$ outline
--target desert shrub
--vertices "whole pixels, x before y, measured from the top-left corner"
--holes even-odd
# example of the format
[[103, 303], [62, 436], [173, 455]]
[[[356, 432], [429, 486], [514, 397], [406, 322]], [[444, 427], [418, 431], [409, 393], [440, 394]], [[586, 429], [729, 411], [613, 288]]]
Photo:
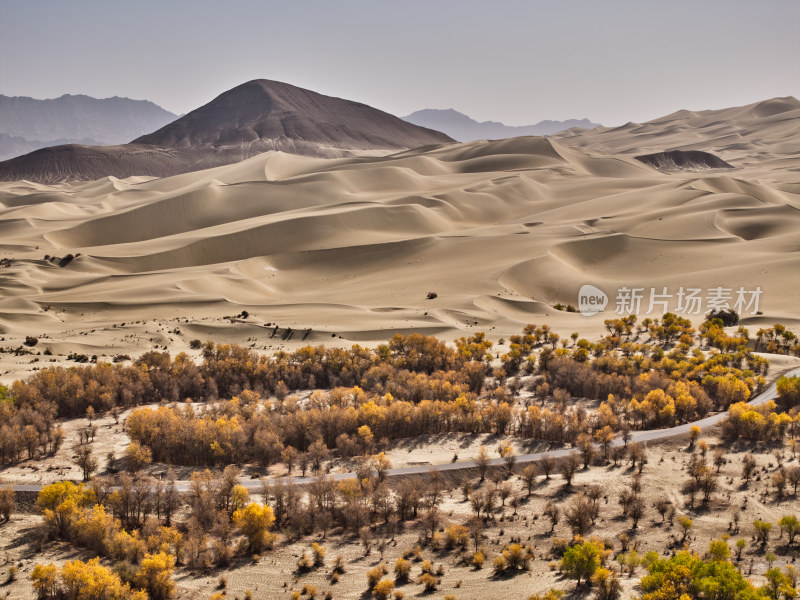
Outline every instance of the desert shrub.
[[727, 560], [730, 556], [730, 548], [725, 540], [719, 539], [721, 540], [712, 540], [709, 544], [708, 554], [712, 560], [719, 561]]
[[552, 588], [544, 594], [531, 594], [528, 598], [528, 600], [559, 600], [563, 596], [564, 591]]
[[411, 569], [411, 562], [402, 557], [398, 557], [394, 565], [395, 581], [399, 583], [408, 581]]
[[297, 563], [297, 570], [301, 573], [308, 571], [313, 567], [313, 560], [308, 554], [304, 552], [299, 556]]
[[313, 564], [317, 567], [324, 565], [326, 550], [323, 546], [315, 542], [314, 541], [311, 548], [314, 561]]
[[311, 584], [305, 584], [303, 587], [302, 593], [306, 596], [311, 599], [315, 598], [318, 592], [317, 587]]
[[445, 534], [446, 544], [448, 548], [458, 547], [465, 548], [469, 540], [469, 529], [465, 526], [458, 524], [451, 524], [445, 528]]
[[418, 579], [418, 583], [423, 584], [425, 592], [432, 592], [436, 590], [440, 582], [440, 579], [428, 572], [423, 572]]
[[600, 566], [591, 576], [591, 581], [596, 590], [596, 596], [597, 600], [616, 600], [621, 597], [622, 587], [617, 574], [613, 571]]
[[366, 573], [369, 590], [373, 590], [384, 575], [388, 574], [388, 569], [382, 561], [379, 565], [370, 569]]
[[379, 600], [387, 600], [394, 589], [395, 585], [391, 579], [387, 578], [383, 578], [375, 585], [372, 591], [373, 596]]
[[757, 540], [764, 546], [768, 542], [769, 534], [772, 528], [772, 523], [768, 522], [759, 519], [753, 520], [753, 525], [755, 532]]
[[334, 565], [332, 569], [332, 573], [337, 574], [342, 574], [346, 572], [345, 568], [345, 564], [343, 555], [339, 554], [334, 561]]
[[8, 522], [16, 507], [16, 503], [14, 490], [12, 486], [7, 486], [4, 488], [0, 488], [0, 516], [2, 516], [4, 522]]

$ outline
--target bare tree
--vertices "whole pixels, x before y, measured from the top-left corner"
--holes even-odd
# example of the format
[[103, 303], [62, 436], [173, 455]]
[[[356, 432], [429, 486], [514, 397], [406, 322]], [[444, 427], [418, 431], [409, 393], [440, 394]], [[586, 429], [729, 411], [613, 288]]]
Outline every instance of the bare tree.
[[662, 521], [661, 520], [662, 525], [665, 521], [666, 516], [671, 507], [673, 507], [673, 503], [667, 498], [661, 497], [654, 503], [654, 507], [661, 517]]
[[742, 462], [742, 477], [746, 485], [752, 476], [756, 468], [757, 464], [754, 456], [750, 452], [743, 457]]
[[582, 494], [577, 494], [569, 503], [564, 512], [565, 518], [571, 529], [574, 535], [582, 536], [591, 528], [593, 521], [594, 506], [593, 502]]
[[638, 528], [638, 522], [644, 514], [645, 509], [645, 505], [643, 500], [640, 495], [636, 495], [633, 499], [629, 508], [628, 513], [632, 521], [632, 528]]
[[478, 467], [480, 475], [480, 480], [483, 481], [485, 480], [486, 473], [489, 463], [489, 455], [487, 450], [485, 446], [481, 446], [475, 461]]
[[535, 463], [531, 463], [524, 468], [521, 473], [520, 477], [525, 483], [527, 490], [527, 496], [530, 497], [533, 487], [535, 484], [538, 473], [538, 470]]
[[560, 519], [560, 511], [557, 505], [553, 501], [548, 501], [545, 506], [543, 510], [543, 515], [549, 519], [551, 523], [551, 534], [554, 530]]
[[549, 456], [545, 456], [538, 463], [540, 471], [545, 475], [545, 479], [548, 480], [550, 479], [550, 475], [554, 472], [556, 466], [556, 462], [553, 458]]
[[88, 481], [90, 476], [98, 467], [98, 459], [94, 456], [91, 445], [87, 444], [74, 446], [73, 450], [76, 454], [76, 464], [82, 471], [84, 481]]
[[571, 453], [560, 460], [559, 469], [565, 480], [566, 486], [570, 487], [575, 474], [580, 466], [580, 459], [578, 455], [574, 453]]

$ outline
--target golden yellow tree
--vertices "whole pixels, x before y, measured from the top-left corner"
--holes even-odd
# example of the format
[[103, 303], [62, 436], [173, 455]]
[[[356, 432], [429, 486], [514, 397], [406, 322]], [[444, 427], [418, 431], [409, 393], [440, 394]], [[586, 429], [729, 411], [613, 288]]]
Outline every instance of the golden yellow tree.
[[274, 537], [270, 530], [275, 520], [274, 514], [272, 508], [268, 506], [255, 503], [251, 503], [244, 508], [235, 511], [233, 515], [233, 521], [239, 532], [248, 539], [248, 551], [253, 552], [259, 552], [269, 545], [272, 541]]

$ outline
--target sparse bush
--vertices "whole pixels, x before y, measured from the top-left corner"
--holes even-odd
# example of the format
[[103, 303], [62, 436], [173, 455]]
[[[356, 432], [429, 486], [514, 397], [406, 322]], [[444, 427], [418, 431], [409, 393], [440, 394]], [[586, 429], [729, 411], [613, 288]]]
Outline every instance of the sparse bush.
[[411, 569], [411, 563], [407, 560], [405, 558], [399, 557], [395, 562], [394, 566], [395, 580], [398, 584], [408, 581]]
[[16, 580], [19, 570], [16, 565], [11, 565], [7, 571], [6, 580], [6, 584], [10, 584]]
[[458, 524], [452, 524], [445, 528], [445, 532], [446, 544], [448, 548], [459, 547], [463, 549], [467, 546], [469, 539], [469, 529], [465, 526]]
[[394, 589], [395, 585], [391, 579], [387, 578], [383, 578], [376, 584], [372, 590], [372, 594], [378, 600], [387, 600]]
[[368, 588], [370, 591], [374, 589], [383, 576], [387, 574], [388, 570], [385, 563], [381, 562], [379, 565], [368, 570], [367, 570], [366, 574], [368, 583]]
[[426, 592], [432, 592], [436, 590], [440, 582], [440, 579], [428, 572], [425, 572], [420, 575], [417, 582], [423, 585]]
[[621, 597], [622, 587], [618, 577], [614, 571], [600, 566], [591, 577], [591, 582], [595, 588], [597, 600], [616, 600]]
[[0, 516], [2, 516], [4, 522], [8, 522], [16, 507], [16, 503], [14, 490], [12, 486], [7, 486], [4, 488], [0, 488]]
[[770, 531], [772, 527], [772, 523], [757, 519], [753, 522], [753, 526], [755, 530], [757, 540], [761, 543], [762, 546], [765, 546], [768, 540]]
[[311, 548], [314, 560], [313, 563], [316, 568], [324, 565], [326, 550], [323, 546], [315, 542], [313, 542]]
[[679, 524], [682, 530], [682, 535], [681, 542], [685, 541], [691, 528], [692, 528], [693, 524], [692, 520], [688, 516], [683, 515], [678, 518]]

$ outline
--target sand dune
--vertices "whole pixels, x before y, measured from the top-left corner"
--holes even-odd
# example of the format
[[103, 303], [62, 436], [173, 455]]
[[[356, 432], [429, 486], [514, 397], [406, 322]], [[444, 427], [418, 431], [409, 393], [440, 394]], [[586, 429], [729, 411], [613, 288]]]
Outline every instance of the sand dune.
[[[166, 178], [136, 177], [50, 185], [20, 181], [0, 184], [0, 260], [0, 345], [17, 348], [28, 334], [41, 339], [34, 351], [128, 353], [156, 346], [185, 351], [193, 337], [234, 341], [265, 348], [304, 342], [346, 343], [382, 340], [395, 331], [417, 331], [452, 337], [474, 330], [488, 331], [491, 338], [506, 337], [528, 322], [551, 323], [560, 334], [600, 331], [603, 319], [614, 315], [616, 292], [622, 286], [677, 292], [680, 287], [761, 289], [759, 315], [744, 314], [747, 323], [798, 322], [800, 315], [800, 173], [790, 165], [800, 150], [800, 102], [778, 99], [712, 114], [682, 111], [646, 124], [585, 132], [573, 130], [556, 139], [522, 138], [428, 147], [387, 156], [323, 159], [268, 152], [231, 165]], [[718, 170], [701, 164], [667, 173], [636, 160], [635, 155], [700, 147], [732, 165]], [[554, 303], [577, 305], [579, 288], [588, 282], [605, 291], [611, 299], [605, 313], [592, 317], [554, 310]], [[32, 358], [2, 355], [4, 380], [33, 367]], [[638, 313], [644, 316], [649, 308], [646, 295]], [[67, 254], [75, 258], [63, 267], [56, 265]], [[248, 319], [233, 317], [247, 309]]]
[[[800, 155], [800, 101], [793, 97], [771, 99], [745, 106], [719, 110], [693, 111], [684, 110], [641, 124], [631, 123], [615, 128], [599, 127], [591, 130], [573, 129], [554, 135], [556, 139], [565, 144], [616, 155], [653, 154], [675, 150], [708, 152], [731, 164], [741, 175], [763, 177], [767, 169], [771, 180], [774, 175], [788, 170], [797, 172]], [[778, 181], [783, 178], [778, 174], [773, 181]]]

